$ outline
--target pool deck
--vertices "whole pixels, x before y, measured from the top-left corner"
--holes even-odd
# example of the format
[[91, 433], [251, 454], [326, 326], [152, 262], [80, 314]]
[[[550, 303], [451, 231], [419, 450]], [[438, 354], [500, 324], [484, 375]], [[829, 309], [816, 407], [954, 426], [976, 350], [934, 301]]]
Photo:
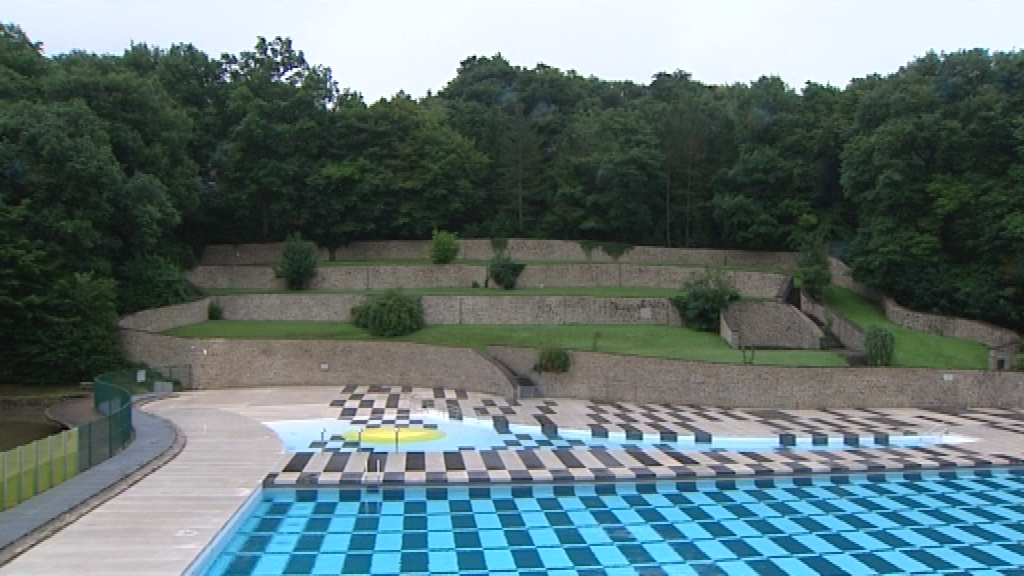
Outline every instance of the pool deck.
[[[186, 442], [177, 457], [1, 568], [0, 574], [181, 574], [259, 486], [309, 487], [369, 483], [385, 484], [657, 478], [724, 478], [815, 473], [837, 474], [942, 468], [1020, 465], [1024, 459], [1024, 410], [978, 409], [957, 412], [914, 409], [784, 410], [751, 410], [659, 405], [609, 404], [567, 399], [534, 399], [513, 403], [499, 397], [444, 389], [339, 386], [196, 391], [148, 403], [143, 410], [173, 423]], [[659, 450], [588, 450], [544, 445], [524, 451], [511, 446], [437, 453], [402, 452], [370, 455], [365, 452], [319, 451], [308, 454], [287, 454], [275, 434], [261, 423], [278, 420], [329, 418], [349, 420], [360, 426], [414, 425], [423, 411], [438, 411], [451, 417], [489, 418], [496, 424], [531, 424], [546, 430], [589, 429], [594, 432], [658, 433], [663, 438], [763, 437], [790, 434], [799, 437], [832, 437], [947, 433], [978, 439], [974, 442], [902, 448], [856, 448], [832, 451], [710, 452]], [[367, 468], [375, 469], [379, 461], [383, 474], [366, 474]]]

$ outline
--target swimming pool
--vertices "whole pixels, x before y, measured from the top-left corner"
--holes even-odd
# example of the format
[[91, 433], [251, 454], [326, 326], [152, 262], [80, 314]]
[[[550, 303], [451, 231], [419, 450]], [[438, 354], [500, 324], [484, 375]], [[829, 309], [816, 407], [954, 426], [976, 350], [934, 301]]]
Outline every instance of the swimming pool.
[[195, 574], [564, 574], [867, 574], [944, 573], [1007, 574], [1024, 565], [1024, 469], [994, 469], [815, 477], [653, 482], [414, 487], [374, 489], [263, 490], [232, 533], [224, 535]]
[[503, 419], [484, 419], [474, 418], [452, 419], [437, 413], [424, 413], [405, 420], [370, 424], [358, 424], [336, 419], [283, 420], [263, 423], [276, 432], [289, 452], [369, 450], [376, 452], [415, 451], [496, 450], [517, 450], [539, 448], [568, 449], [638, 449], [762, 451], [783, 449], [820, 450], [855, 448], [925, 446], [970, 441], [965, 437], [951, 434], [935, 435], [892, 435], [884, 434], [831, 436], [821, 435], [799, 436], [788, 434], [766, 437], [712, 437], [708, 435], [681, 436], [671, 433], [655, 433], [554, 429], [510, 423]]

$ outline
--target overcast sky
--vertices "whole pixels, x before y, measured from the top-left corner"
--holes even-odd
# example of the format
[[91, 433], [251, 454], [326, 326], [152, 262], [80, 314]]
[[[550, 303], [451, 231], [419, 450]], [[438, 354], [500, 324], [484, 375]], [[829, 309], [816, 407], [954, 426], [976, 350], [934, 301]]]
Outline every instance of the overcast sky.
[[850, 79], [874, 73], [889, 73], [931, 49], [938, 52], [980, 47], [996, 50], [1019, 50], [1024, 28], [1024, 0], [442, 0], [258, 0], [236, 1], [212, 0], [4, 0], [0, 8], [0, 20], [21, 25], [33, 40], [43, 42], [47, 55], [76, 50], [119, 54], [134, 41], [163, 47], [188, 41], [212, 56], [252, 49], [257, 36], [289, 36], [311, 63], [330, 66], [339, 85], [362, 93], [368, 103], [403, 90], [416, 97], [442, 88], [453, 78], [460, 61], [469, 56], [502, 54], [514, 65], [532, 67], [539, 63], [608, 80], [630, 80], [646, 84], [658, 71], [688, 70], [696, 80], [713, 84], [754, 81], [761, 75], [777, 75], [796, 89], [809, 80], [844, 87]]

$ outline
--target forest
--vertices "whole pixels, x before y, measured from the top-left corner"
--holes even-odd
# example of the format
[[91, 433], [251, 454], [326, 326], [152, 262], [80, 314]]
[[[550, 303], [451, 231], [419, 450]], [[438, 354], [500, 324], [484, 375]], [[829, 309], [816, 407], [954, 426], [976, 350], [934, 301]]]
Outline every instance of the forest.
[[426, 239], [439, 228], [467, 237], [555, 238], [669, 246], [827, 252], [850, 263], [856, 277], [914, 309], [979, 319], [1024, 330], [1024, 53], [976, 49], [921, 56], [900, 69], [852, 79], [845, 88], [811, 83], [795, 88], [770, 75], [736, 85], [706, 85], [683, 70], [654, 72], [649, 84], [602, 80], [540, 64], [530, 69], [512, 65], [500, 55], [467, 57], [441, 91], [416, 100], [403, 93], [368, 104], [353, 90], [340, 90], [330, 68], [310, 63], [288, 38], [257, 38], [252, 51], [211, 56], [189, 43], [164, 48], [134, 43], [119, 56], [75, 52], [51, 56], [17, 24], [0, 24], [0, 381], [50, 381], [88, 377], [117, 363], [116, 315], [191, 298], [183, 273], [207, 244], [282, 241], [292, 232], [331, 249], [361, 240]]

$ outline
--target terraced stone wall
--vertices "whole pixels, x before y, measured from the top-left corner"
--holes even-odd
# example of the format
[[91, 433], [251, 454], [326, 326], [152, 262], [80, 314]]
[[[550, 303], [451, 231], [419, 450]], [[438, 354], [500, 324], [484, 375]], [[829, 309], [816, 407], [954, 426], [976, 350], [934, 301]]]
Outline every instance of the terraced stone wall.
[[812, 316], [828, 328], [845, 347], [856, 352], [862, 353], [866, 351], [864, 330], [840, 312], [825, 306], [817, 301], [803, 290], [800, 295], [801, 310], [806, 314]]
[[175, 364], [191, 364], [193, 384], [202, 390], [245, 387], [323, 385], [342, 386], [351, 384], [364, 385], [436, 387], [463, 389], [511, 397], [513, 390], [508, 378], [488, 359], [472, 349], [442, 347], [398, 342], [187, 339], [147, 333], [123, 331], [126, 358], [131, 361], [144, 362], [152, 365]]
[[124, 316], [119, 319], [119, 328], [126, 330], [134, 330], [152, 332], [160, 332], [184, 325], [199, 323], [208, 319], [209, 298], [193, 302], [145, 310], [129, 315]]
[[[666, 298], [606, 298], [575, 296], [493, 296], [423, 296], [422, 300], [427, 324], [465, 324], [469, 325], [522, 324], [647, 324], [680, 325], [678, 313]], [[210, 299], [221, 305], [225, 320], [285, 320], [350, 321], [352, 307], [364, 302], [368, 297], [360, 295], [319, 294], [237, 294], [217, 296]], [[160, 321], [151, 323], [134, 321], [130, 324], [137, 329], [158, 332], [178, 326], [200, 322], [206, 319], [206, 308], [202, 306], [202, 316], [188, 307], [188, 313], [166, 311], [159, 315]]]
[[979, 321], [914, 311], [901, 306], [891, 298], [853, 279], [849, 267], [840, 261], [830, 257], [829, 263], [833, 283], [858, 293], [865, 297], [881, 304], [887, 319], [899, 325], [937, 335], [960, 338], [978, 342], [989, 347], [988, 367], [993, 370], [1010, 368], [1020, 350], [1020, 335], [1010, 330]]
[[[796, 269], [797, 253], [673, 248], [646, 246], [636, 246], [621, 256], [618, 262], [652, 262], [691, 266], [725, 266]], [[560, 260], [606, 262], [614, 261], [600, 248], [595, 248], [588, 253], [584, 251], [579, 242], [558, 240], [508, 239], [506, 249], [507, 253], [520, 260]], [[335, 260], [419, 259], [429, 257], [431, 241], [391, 241], [357, 242], [335, 250]], [[280, 259], [283, 243], [269, 244], [213, 245], [206, 248], [200, 258], [200, 265], [267, 265]], [[460, 239], [459, 260], [490, 260], [495, 254], [489, 239]], [[328, 260], [330, 255], [326, 249], [320, 249], [320, 260]]]
[[729, 335], [721, 334], [733, 347], [752, 346], [763, 348], [808, 349], [820, 349], [824, 335], [817, 325], [793, 306], [782, 302], [764, 301], [738, 301], [732, 303], [723, 313], [729, 328]]
[[604, 402], [664, 403], [741, 408], [790, 409], [890, 408], [909, 407], [940, 409], [960, 409], [968, 407], [1024, 407], [1024, 373], [1008, 372], [890, 368], [805, 368], [718, 364], [572, 351], [570, 370], [564, 374], [538, 374], [531, 372], [538, 352], [530, 348], [490, 347], [489, 352], [517, 372], [531, 375], [548, 396], [576, 398]]
[[[486, 278], [486, 265], [452, 264], [447, 265], [337, 266], [321, 266], [310, 287], [314, 289], [337, 290], [358, 290], [400, 288], [471, 287], [474, 282], [482, 286]], [[703, 269], [656, 265], [622, 264], [531, 264], [526, 266], [517, 285], [524, 288], [537, 287], [613, 287], [624, 286], [679, 289], [683, 283], [703, 274]], [[268, 290], [284, 290], [285, 280], [276, 278], [271, 267], [251, 266], [200, 266], [188, 272], [187, 279], [199, 287]], [[776, 273], [734, 270], [722, 272], [745, 298], [774, 299], [787, 277]]]

